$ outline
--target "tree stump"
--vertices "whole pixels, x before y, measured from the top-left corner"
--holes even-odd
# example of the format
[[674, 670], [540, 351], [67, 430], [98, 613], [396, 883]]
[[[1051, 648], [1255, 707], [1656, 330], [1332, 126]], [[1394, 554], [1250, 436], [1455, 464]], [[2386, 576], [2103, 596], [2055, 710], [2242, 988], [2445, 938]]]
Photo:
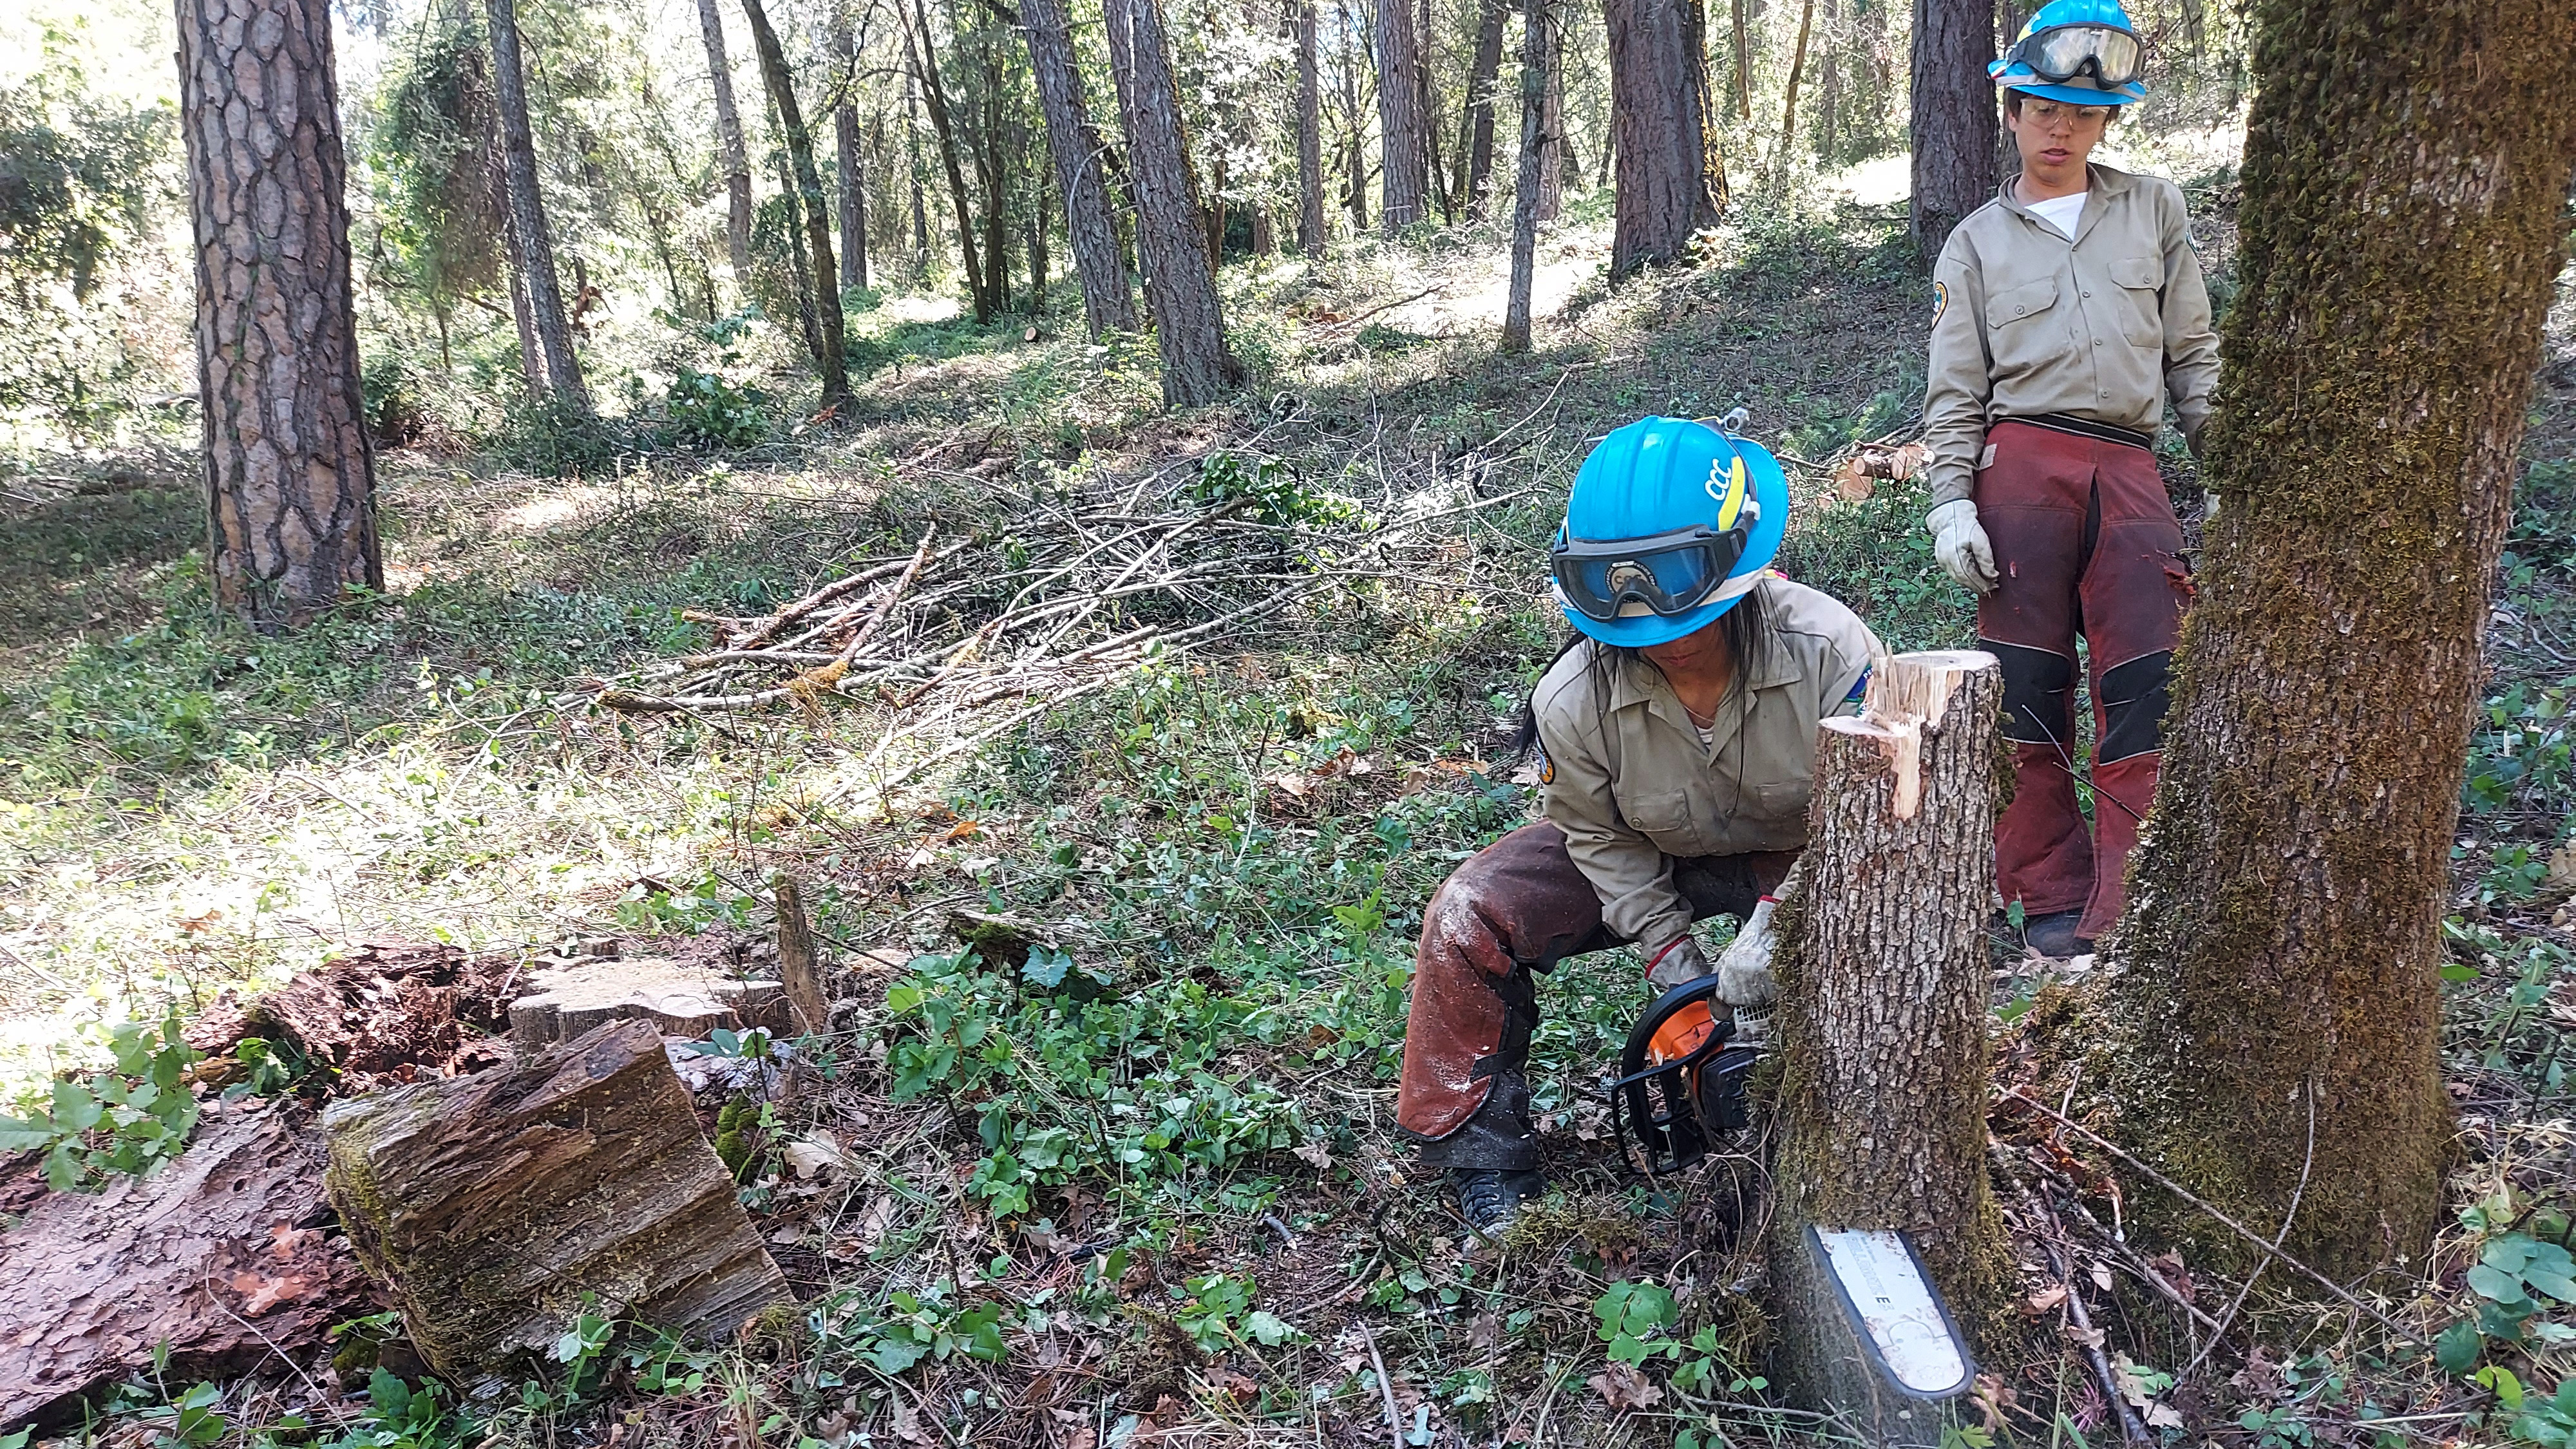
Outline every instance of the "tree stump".
[[1778, 1205], [1769, 1243], [1779, 1379], [1804, 1400], [1847, 1413], [1875, 1440], [1937, 1441], [1940, 1413], [1901, 1392], [1874, 1370], [1807, 1230], [1899, 1230], [1909, 1235], [1958, 1323], [1973, 1342], [2008, 1293], [2010, 1256], [1986, 1178], [1988, 918], [1993, 896], [2001, 671], [1993, 655], [1964, 651], [1894, 656], [1874, 671], [1863, 715], [1822, 722], [1801, 887], [1780, 910], [1778, 1033], [1785, 1067], [1779, 1085]]
[[735, 1198], [735, 1183], [709, 1147], [653, 1023], [633, 1021], [608, 1024], [527, 1064], [334, 1104], [323, 1116], [330, 1143], [326, 1186], [360, 1256], [402, 1305], [411, 1338], [434, 1369], [471, 1383], [498, 1382], [556, 1341], [594, 1293], [593, 1312], [710, 1339], [729, 1337], [763, 1309], [787, 1299], [787, 1284]]
[[790, 1034], [792, 1015], [780, 981], [733, 981], [712, 970], [663, 958], [540, 958], [529, 975], [529, 989], [507, 1008], [512, 1039], [522, 1050], [535, 1050], [580, 1037], [608, 1021], [647, 1020], [667, 1034], [701, 1038], [714, 1028], [766, 1027], [780, 1036]]

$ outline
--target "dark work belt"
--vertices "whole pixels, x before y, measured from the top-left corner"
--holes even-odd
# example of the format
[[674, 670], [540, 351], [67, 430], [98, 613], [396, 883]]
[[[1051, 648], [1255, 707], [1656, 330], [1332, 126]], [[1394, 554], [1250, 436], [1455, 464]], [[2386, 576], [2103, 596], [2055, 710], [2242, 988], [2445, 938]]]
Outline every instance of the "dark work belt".
[[2152, 451], [2153, 434], [2088, 419], [2062, 414], [2050, 413], [1997, 419], [1998, 422], [2013, 422], [2105, 442]]

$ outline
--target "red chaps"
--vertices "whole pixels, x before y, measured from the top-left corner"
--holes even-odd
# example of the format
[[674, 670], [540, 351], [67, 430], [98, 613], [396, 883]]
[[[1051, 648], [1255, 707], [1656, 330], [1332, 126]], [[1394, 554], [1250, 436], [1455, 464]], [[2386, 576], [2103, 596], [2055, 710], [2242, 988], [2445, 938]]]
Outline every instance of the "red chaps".
[[[2170, 659], [2192, 587], [2180, 551], [2182, 531], [2151, 453], [2143, 446], [2032, 423], [2007, 420], [1990, 429], [1991, 460], [1976, 476], [1973, 501], [1993, 547], [1999, 582], [1978, 604], [1980, 646], [2000, 656], [2004, 680], [2003, 733], [2012, 744], [2018, 774], [2013, 796], [1997, 827], [1998, 890], [2030, 919], [2080, 908], [2079, 936], [2098, 937], [2115, 925], [2122, 907], [2126, 864], [2156, 788]], [[2096, 804], [2090, 831], [2078, 806], [2073, 704], [2078, 632], [2088, 647], [2095, 733], [2090, 774]]]

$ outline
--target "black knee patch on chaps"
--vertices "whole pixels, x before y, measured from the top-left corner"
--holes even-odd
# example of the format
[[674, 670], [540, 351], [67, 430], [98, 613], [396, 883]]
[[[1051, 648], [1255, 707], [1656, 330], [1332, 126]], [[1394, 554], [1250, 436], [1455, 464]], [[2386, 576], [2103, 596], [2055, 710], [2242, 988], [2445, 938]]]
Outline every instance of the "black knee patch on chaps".
[[2169, 668], [2172, 651], [2161, 651], [2126, 662], [2104, 673], [2100, 681], [2104, 726], [2095, 754], [2097, 763], [2111, 763], [2161, 749], [2161, 724], [2169, 706]]
[[2014, 742], [2068, 746], [2072, 728], [2071, 692], [2074, 680], [2074, 660], [2054, 652], [1981, 637], [1977, 646], [1998, 656], [2003, 677], [2002, 734]]

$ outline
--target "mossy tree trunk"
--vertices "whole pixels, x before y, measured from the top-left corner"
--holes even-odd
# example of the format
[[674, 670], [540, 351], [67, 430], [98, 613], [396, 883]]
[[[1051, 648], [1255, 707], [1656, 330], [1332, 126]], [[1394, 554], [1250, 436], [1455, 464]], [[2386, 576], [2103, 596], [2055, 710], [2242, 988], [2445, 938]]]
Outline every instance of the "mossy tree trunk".
[[[2435, 1224], [2440, 1159], [2452, 1124], [2436, 1063], [2438, 935], [2492, 577], [2503, 538], [2540, 330], [2560, 261], [2576, 121], [2576, 11], [2554, 0], [2501, 0], [2450, 9], [2376, 0], [2261, 0], [2251, 8], [2259, 87], [2245, 152], [2240, 292], [2227, 322], [2210, 475], [2222, 497], [2178, 655], [2160, 791], [2133, 868], [2128, 910], [2111, 946], [2114, 1038], [2105, 1059], [2133, 1145], [2193, 1190], [2271, 1232], [2298, 1202], [2290, 1248], [2339, 1278], [2421, 1252]], [[2211, 1252], [2241, 1258], [2234, 1241], [2210, 1234]]]
[[1961, 1328], [1975, 1338], [2008, 1295], [2011, 1262], [1985, 1169], [1988, 1048], [1986, 920], [1993, 890], [2001, 670], [1993, 655], [1966, 651], [1895, 656], [1875, 671], [1865, 715], [1824, 721], [1817, 746], [1809, 834], [1796, 885], [1777, 918], [1780, 970], [1777, 1201], [1769, 1245], [1778, 1377], [1798, 1397], [1849, 1414], [1873, 1434], [1930, 1443], [1939, 1429], [1867, 1367], [1805, 1229], [1898, 1230], [1910, 1236]]

